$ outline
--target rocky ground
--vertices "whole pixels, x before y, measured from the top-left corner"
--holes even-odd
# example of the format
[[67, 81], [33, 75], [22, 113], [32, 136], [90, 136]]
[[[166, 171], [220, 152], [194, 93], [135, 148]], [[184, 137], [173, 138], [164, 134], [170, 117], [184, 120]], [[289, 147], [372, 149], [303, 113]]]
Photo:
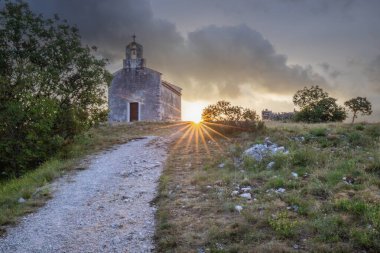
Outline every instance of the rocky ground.
[[164, 139], [155, 137], [146, 137], [116, 147], [110, 151], [91, 157], [88, 169], [79, 172], [62, 178], [52, 185], [54, 194], [52, 199], [42, 208], [37, 212], [24, 217], [18, 226], [10, 229], [5, 237], [0, 239], [0, 252], [149, 252], [154, 249], [153, 236], [155, 229], [155, 207], [149, 203], [155, 198], [157, 183], [167, 154], [165, 148], [167, 144]]

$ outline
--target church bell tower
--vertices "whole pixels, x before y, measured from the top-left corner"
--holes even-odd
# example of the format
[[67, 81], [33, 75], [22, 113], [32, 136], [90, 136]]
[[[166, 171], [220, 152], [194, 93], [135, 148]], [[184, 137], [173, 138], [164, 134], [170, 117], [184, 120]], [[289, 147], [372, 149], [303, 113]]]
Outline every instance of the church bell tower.
[[126, 46], [126, 59], [124, 59], [123, 63], [123, 67], [127, 69], [140, 69], [145, 67], [145, 60], [143, 57], [143, 46], [137, 43], [136, 40], [136, 36], [134, 35], [132, 36], [133, 40], [133, 41]]

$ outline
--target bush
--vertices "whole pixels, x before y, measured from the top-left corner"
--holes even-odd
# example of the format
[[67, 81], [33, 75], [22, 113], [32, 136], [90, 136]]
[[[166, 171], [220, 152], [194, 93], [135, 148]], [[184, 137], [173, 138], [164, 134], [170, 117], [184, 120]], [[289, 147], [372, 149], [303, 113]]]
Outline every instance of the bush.
[[0, 170], [2, 177], [18, 176], [31, 168], [35, 167], [55, 153], [63, 143], [63, 138], [59, 135], [55, 133], [55, 124], [58, 114], [58, 106], [56, 101], [42, 98], [38, 99], [29, 95], [26, 105], [21, 104], [17, 102], [10, 102], [3, 106], [5, 107], [0, 115]]
[[294, 236], [295, 234], [295, 229], [299, 222], [290, 220], [290, 219], [287, 212], [283, 211], [278, 213], [268, 221], [273, 230], [275, 230], [277, 234], [281, 236], [281, 237], [290, 238]]
[[323, 137], [327, 135], [327, 129], [325, 128], [313, 128], [310, 130], [310, 134], [311, 134], [318, 137]]
[[313, 86], [310, 88], [304, 87], [301, 91], [299, 89], [293, 97], [293, 101], [295, 105], [300, 107], [301, 110], [295, 114], [295, 121], [300, 121], [312, 123], [325, 122], [339, 122], [344, 120], [347, 118], [347, 114], [344, 108], [336, 104], [336, 99], [328, 96], [328, 93], [323, 91], [324, 90], [317, 86]]
[[250, 109], [237, 106], [232, 106], [230, 102], [224, 101], [218, 101], [216, 104], [207, 106], [202, 113], [202, 119], [205, 125], [219, 132], [224, 133], [229, 133], [245, 131], [255, 131], [264, 129], [264, 123], [260, 121], [258, 116], [255, 111]]

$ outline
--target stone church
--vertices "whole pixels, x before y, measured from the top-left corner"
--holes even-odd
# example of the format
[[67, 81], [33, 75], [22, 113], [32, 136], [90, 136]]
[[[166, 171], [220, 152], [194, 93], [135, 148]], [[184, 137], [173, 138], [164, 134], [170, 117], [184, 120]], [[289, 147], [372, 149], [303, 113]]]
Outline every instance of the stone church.
[[113, 74], [114, 76], [108, 91], [109, 117], [110, 122], [154, 121], [164, 121], [181, 120], [181, 88], [166, 81], [162, 80], [161, 73], [145, 66], [146, 62], [143, 56], [143, 46], [139, 44], [135, 41], [136, 36], [133, 36], [133, 40], [126, 48], [126, 57], [123, 62], [123, 68]]

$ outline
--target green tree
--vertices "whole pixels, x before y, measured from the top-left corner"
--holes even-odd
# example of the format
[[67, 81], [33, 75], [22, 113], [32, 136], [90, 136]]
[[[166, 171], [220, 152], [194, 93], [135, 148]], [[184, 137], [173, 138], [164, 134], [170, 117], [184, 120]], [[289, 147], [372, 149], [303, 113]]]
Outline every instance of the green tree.
[[326, 98], [328, 98], [328, 93], [326, 92], [321, 88], [317, 85], [318, 86], [305, 87], [302, 89], [297, 91], [295, 95], [293, 97], [293, 102], [295, 105], [300, 107], [301, 109], [307, 107], [313, 106], [317, 104], [320, 101]]
[[372, 114], [372, 106], [370, 102], [368, 101], [366, 97], [355, 97], [357, 98], [353, 98], [345, 102], [344, 105], [350, 109], [353, 113], [352, 124], [354, 123], [355, 118], [357, 118], [357, 115], [360, 111], [362, 115], [368, 115]]
[[[240, 106], [233, 106], [230, 102], [226, 101], [218, 101], [216, 104], [210, 105], [205, 108], [202, 113], [202, 119], [206, 124], [210, 122], [215, 130], [216, 127], [218, 131], [228, 133], [233, 132], [233, 129], [227, 127], [237, 127], [238, 131], [245, 130], [252, 131], [258, 129], [260, 129], [264, 127], [263, 123], [260, 121], [258, 116], [255, 111], [248, 108], [244, 108]], [[218, 124], [212, 124], [216, 122]], [[227, 131], [226, 126], [228, 129]]]
[[78, 29], [69, 25], [66, 21], [61, 21], [57, 15], [51, 19], [46, 19], [39, 15], [34, 14], [25, 2], [16, 2], [6, 1], [0, 11], [0, 156], [0, 170], [20, 173], [25, 170], [35, 166], [57, 150], [64, 140], [68, 140], [81, 131], [97, 123], [105, 114], [105, 99], [104, 94], [111, 77], [110, 73], [105, 69], [106, 60], [95, 56], [89, 46], [82, 46]]
[[293, 103], [301, 109], [296, 113], [295, 118], [296, 121], [313, 122], [329, 122], [342, 121], [347, 118], [347, 114], [345, 110], [342, 106], [337, 105], [335, 98], [329, 97], [328, 93], [318, 86], [311, 86], [310, 88], [306, 87], [302, 89], [297, 91], [293, 98]]

